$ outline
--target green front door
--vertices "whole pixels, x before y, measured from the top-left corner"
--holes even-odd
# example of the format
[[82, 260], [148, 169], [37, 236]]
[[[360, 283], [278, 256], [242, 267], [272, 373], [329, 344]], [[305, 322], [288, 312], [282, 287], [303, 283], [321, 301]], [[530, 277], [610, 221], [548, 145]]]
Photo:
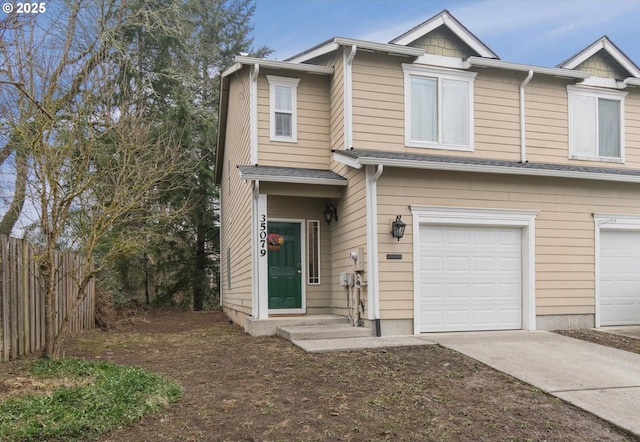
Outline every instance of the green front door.
[[302, 275], [300, 233], [301, 225], [297, 223], [277, 222], [268, 222], [268, 233], [281, 235], [285, 240], [278, 250], [268, 250], [268, 309], [273, 310], [280, 309], [284, 310], [295, 309], [302, 309]]

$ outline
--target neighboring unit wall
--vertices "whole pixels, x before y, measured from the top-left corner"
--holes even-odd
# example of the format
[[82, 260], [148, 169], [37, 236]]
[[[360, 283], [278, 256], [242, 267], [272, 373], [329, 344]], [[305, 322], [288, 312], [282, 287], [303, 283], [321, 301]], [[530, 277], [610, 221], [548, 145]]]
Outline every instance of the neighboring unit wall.
[[[562, 318], [575, 321], [575, 316], [586, 315], [579, 323], [583, 326], [593, 326], [595, 307], [595, 252], [593, 218], [593, 212], [631, 214], [640, 214], [640, 200], [637, 196], [638, 184], [610, 183], [598, 181], [434, 171], [426, 171], [386, 168], [378, 183], [378, 202], [380, 305], [382, 319], [413, 318], [413, 268], [412, 253], [413, 237], [410, 205], [421, 205], [472, 208], [539, 210], [536, 220], [536, 312], [539, 328], [548, 328], [547, 324], [563, 324]], [[397, 243], [388, 232], [388, 224], [399, 213], [407, 225], [404, 238]], [[386, 260], [387, 253], [403, 253], [403, 259], [399, 261]]]
[[[331, 253], [331, 239], [329, 233], [330, 226], [322, 220], [322, 215], [325, 199], [321, 198], [274, 196], [270, 194], [267, 198], [268, 215], [270, 219], [279, 218], [305, 219], [304, 235], [307, 239], [307, 220], [320, 220], [320, 284], [309, 284], [307, 271], [305, 268], [303, 283], [306, 287], [306, 305], [308, 314], [322, 314], [331, 312], [331, 286], [332, 282]], [[308, 253], [307, 242], [304, 246], [305, 259], [308, 268]]]
[[[318, 75], [265, 69], [260, 71], [258, 83], [258, 138], [259, 146], [258, 161], [260, 165], [265, 166], [298, 167], [328, 169], [330, 160], [329, 137], [329, 77], [325, 75]], [[265, 75], [300, 79], [297, 89], [297, 142], [270, 141], [270, 108], [269, 83]]]
[[242, 315], [251, 315], [252, 286], [251, 225], [251, 196], [252, 192], [250, 183], [240, 179], [237, 166], [250, 164], [250, 133], [249, 114], [250, 102], [248, 86], [249, 82], [249, 68], [245, 68], [231, 77], [228, 110], [228, 118], [224, 164], [220, 187], [221, 209], [221, 290], [224, 309], [233, 321], [243, 325]]

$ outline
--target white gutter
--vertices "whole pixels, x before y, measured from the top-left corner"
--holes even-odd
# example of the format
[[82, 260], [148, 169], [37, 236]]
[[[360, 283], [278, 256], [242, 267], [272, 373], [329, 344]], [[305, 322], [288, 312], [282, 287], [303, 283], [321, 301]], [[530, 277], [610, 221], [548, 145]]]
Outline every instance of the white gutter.
[[343, 53], [344, 65], [344, 117], [344, 150], [351, 149], [353, 146], [353, 142], [352, 107], [352, 64], [357, 50], [356, 45], [352, 45], [349, 54]]
[[517, 63], [508, 62], [500, 60], [471, 56], [466, 60], [473, 66], [496, 68], [517, 71], [532, 71], [537, 74], [549, 75], [562, 78], [583, 79], [589, 78], [591, 74], [587, 72], [561, 68], [549, 68]]
[[[640, 183], [640, 175], [632, 175], [616, 174], [560, 169], [546, 169], [526, 167], [514, 167], [486, 164], [469, 164], [453, 162], [427, 161], [418, 161], [407, 159], [381, 158], [361, 158], [355, 161], [361, 166], [372, 165], [383, 165], [389, 167], [395, 167], [425, 170], [440, 170], [462, 172], [495, 173], [511, 175], [543, 176], [564, 178], [587, 179], [603, 181], [609, 181], [635, 183]], [[337, 152], [334, 152], [334, 159], [343, 164], [352, 164], [354, 160], [349, 157], [343, 162], [344, 157]]]
[[315, 178], [311, 177], [278, 176], [265, 174], [253, 173], [249, 174], [240, 172], [240, 178], [245, 181], [251, 181], [256, 180], [268, 182], [276, 182], [298, 184], [326, 185], [331, 186], [348, 186], [348, 180], [344, 179]]
[[258, 98], [257, 85], [260, 66], [259, 64], [255, 64], [250, 74], [250, 135], [251, 157], [251, 165], [258, 165], [258, 103], [257, 105]]
[[520, 126], [521, 148], [521, 163], [526, 163], [526, 133], [525, 110], [525, 89], [528, 84], [532, 78], [534, 74], [533, 70], [529, 70], [527, 76], [523, 82], [520, 87]]
[[368, 308], [368, 318], [375, 320], [376, 332], [376, 336], [381, 336], [380, 329], [379, 285], [378, 268], [378, 233], [377, 210], [377, 181], [383, 171], [383, 165], [378, 164], [375, 169], [375, 173], [373, 167], [367, 167], [365, 172], [366, 186], [366, 205], [367, 245], [367, 274]]
[[243, 65], [260, 65], [265, 68], [272, 69], [282, 69], [298, 71], [314, 74], [322, 74], [326, 75], [333, 74], [334, 69], [331, 67], [316, 65], [295, 63], [283, 61], [261, 59], [257, 58], [238, 55], [234, 57], [234, 61]]

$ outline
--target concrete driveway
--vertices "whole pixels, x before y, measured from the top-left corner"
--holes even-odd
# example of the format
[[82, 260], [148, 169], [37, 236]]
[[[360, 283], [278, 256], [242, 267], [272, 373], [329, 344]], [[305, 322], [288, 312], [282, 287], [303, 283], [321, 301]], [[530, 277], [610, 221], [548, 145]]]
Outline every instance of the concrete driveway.
[[485, 332], [425, 334], [419, 337], [464, 354], [590, 412], [640, 437], [640, 355], [543, 331], [507, 331], [503, 332]]

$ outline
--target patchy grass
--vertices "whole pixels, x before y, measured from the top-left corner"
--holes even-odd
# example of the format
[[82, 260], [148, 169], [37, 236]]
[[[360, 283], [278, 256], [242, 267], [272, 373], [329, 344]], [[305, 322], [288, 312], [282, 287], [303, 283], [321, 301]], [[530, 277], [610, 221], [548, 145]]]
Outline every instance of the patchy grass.
[[41, 384], [46, 394], [38, 394], [38, 387], [25, 396], [10, 398], [0, 404], [0, 441], [66, 441], [89, 437], [136, 422], [147, 413], [166, 407], [179, 398], [181, 390], [180, 386], [157, 375], [148, 373], [141, 368], [122, 366], [106, 361], [90, 362], [79, 359], [68, 359], [52, 360], [38, 359], [31, 364], [33, 379], [29, 385]]

